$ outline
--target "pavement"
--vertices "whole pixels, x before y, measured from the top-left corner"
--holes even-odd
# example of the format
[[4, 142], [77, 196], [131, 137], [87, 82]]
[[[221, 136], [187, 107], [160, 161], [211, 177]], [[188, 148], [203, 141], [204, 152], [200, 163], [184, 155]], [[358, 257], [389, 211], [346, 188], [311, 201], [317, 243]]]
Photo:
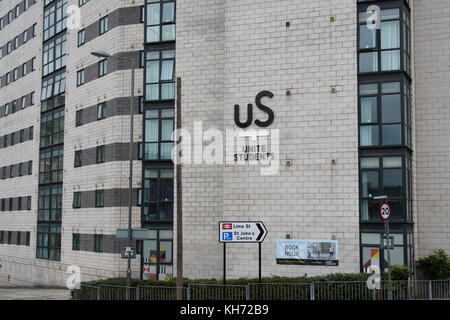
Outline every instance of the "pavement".
[[0, 300], [67, 300], [71, 299], [70, 290], [66, 289], [39, 288], [38, 288], [0, 288]]

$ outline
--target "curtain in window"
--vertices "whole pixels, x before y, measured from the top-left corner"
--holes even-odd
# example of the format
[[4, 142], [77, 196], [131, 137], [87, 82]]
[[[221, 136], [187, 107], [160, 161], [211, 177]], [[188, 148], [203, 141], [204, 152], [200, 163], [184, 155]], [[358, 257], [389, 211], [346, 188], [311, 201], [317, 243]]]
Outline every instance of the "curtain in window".
[[360, 131], [360, 145], [363, 146], [371, 146], [378, 145], [378, 126], [361, 126]]
[[[395, 49], [400, 47], [400, 36], [399, 21], [389, 21], [385, 22], [382, 22], [381, 29], [381, 50], [390, 49]], [[390, 51], [383, 51], [381, 54], [381, 65], [383, 71], [388, 70], [398, 70], [400, 67], [400, 50], [392, 50]]]

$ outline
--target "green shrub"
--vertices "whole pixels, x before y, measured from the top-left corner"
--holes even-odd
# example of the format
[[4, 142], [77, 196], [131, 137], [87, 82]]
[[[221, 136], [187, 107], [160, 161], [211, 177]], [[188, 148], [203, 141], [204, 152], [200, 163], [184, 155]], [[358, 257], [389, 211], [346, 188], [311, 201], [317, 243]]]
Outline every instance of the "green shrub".
[[419, 259], [416, 265], [418, 269], [422, 271], [428, 280], [439, 280], [450, 279], [450, 259], [443, 249], [437, 249], [434, 253], [427, 256]]
[[[391, 279], [394, 281], [408, 280], [412, 273], [408, 266], [400, 265], [395, 265], [391, 266]], [[383, 276], [383, 280], [387, 280], [388, 278], [388, 273], [384, 272]]]

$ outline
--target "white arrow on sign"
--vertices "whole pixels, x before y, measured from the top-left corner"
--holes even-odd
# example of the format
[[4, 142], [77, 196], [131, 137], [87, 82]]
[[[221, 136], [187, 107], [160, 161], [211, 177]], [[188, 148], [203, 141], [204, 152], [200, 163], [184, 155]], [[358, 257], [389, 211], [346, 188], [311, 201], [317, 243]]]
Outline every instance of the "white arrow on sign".
[[263, 223], [261, 222], [247, 222], [235, 221], [233, 222], [220, 222], [219, 227], [219, 242], [224, 243], [258, 243], [263, 242], [268, 232]]

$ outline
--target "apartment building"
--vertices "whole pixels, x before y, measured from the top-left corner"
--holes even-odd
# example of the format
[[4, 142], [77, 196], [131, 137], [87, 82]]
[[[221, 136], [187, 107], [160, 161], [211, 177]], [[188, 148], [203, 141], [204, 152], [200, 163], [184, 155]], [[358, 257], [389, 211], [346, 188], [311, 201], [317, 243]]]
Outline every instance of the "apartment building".
[[[414, 271], [414, 261], [438, 248], [450, 251], [449, 230], [449, 128], [445, 121], [450, 112], [446, 104], [449, 81], [446, 77], [450, 36], [445, 32], [450, 6], [446, 1], [404, 0], [251, 1], [99, 0], [2, 0], [0, 10], [0, 285], [66, 285], [68, 266], [79, 266], [82, 280], [125, 276], [127, 266], [120, 254], [127, 241], [116, 237], [116, 229], [127, 229], [129, 197], [130, 118], [133, 113], [132, 228], [151, 230], [147, 239], [134, 242], [138, 255], [132, 262], [133, 277], [165, 280], [176, 275], [176, 208], [175, 167], [172, 156], [177, 101], [181, 107], [182, 192], [184, 277], [194, 278], [221, 278], [223, 273], [223, 244], [218, 241], [220, 221], [262, 221], [269, 232], [262, 245], [262, 276], [295, 276], [367, 271], [378, 253], [381, 267], [386, 268], [387, 250], [379, 247], [385, 227], [379, 215], [380, 196], [386, 196], [391, 209], [390, 233], [394, 240], [390, 263], [410, 266]], [[227, 245], [227, 278], [257, 277], [258, 245], [240, 243]], [[295, 259], [285, 259], [280, 252], [284, 243], [305, 244], [305, 258], [294, 252]], [[133, 94], [130, 90], [132, 69], [135, 73]], [[176, 89], [176, 78], [180, 78], [181, 88]]]

